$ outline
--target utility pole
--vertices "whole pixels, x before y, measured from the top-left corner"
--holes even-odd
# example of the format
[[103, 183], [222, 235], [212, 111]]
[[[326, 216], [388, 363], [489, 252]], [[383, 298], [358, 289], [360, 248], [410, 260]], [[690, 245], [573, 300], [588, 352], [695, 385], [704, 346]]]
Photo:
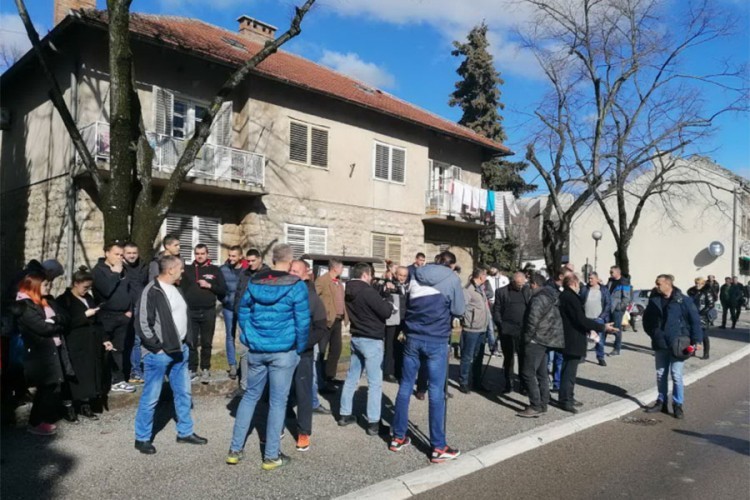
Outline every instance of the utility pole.
[[733, 206], [732, 229], [732, 247], [731, 260], [732, 258], [731, 267], [731, 275], [733, 278], [736, 274], [737, 256], [737, 210], [739, 185], [735, 185], [733, 192]]

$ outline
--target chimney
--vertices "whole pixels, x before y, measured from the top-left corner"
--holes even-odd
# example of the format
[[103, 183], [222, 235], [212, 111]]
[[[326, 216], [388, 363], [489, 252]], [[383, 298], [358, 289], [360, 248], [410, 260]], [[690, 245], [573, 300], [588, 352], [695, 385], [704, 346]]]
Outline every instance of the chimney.
[[237, 20], [239, 23], [239, 33], [253, 41], [262, 44], [269, 40], [273, 40], [275, 37], [276, 27], [245, 15], [241, 15]]
[[54, 25], [58, 24], [69, 14], [71, 10], [88, 9], [96, 9], [96, 0], [54, 0]]

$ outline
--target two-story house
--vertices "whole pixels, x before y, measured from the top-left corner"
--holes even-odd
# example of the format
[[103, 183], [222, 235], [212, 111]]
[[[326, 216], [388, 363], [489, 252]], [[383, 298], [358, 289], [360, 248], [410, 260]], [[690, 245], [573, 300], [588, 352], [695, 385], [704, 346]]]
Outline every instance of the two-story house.
[[[480, 163], [493, 156], [511, 154], [506, 147], [386, 93], [293, 54], [279, 50], [253, 71], [225, 106], [165, 222], [163, 232], [178, 233], [186, 250], [199, 242], [209, 244], [212, 259], [222, 261], [229, 245], [266, 249], [276, 242], [289, 242], [297, 252], [382, 257], [407, 265], [419, 250], [431, 257], [442, 249], [454, 250], [465, 270], [472, 268], [481, 221], [464, 213], [452, 213], [448, 190], [453, 178], [480, 187]], [[103, 218], [80, 175], [72, 143], [47, 94], [48, 84], [33, 53], [29, 52], [0, 78], [3, 114], [1, 151], [3, 275], [32, 258], [57, 258], [68, 267], [94, 263], [103, 245]], [[155, 151], [154, 174], [156, 186], [163, 185], [208, 104], [228, 75], [275, 34], [276, 28], [246, 16], [240, 17], [237, 33], [190, 18], [132, 14], [131, 28], [136, 80], [145, 125]], [[109, 166], [107, 13], [93, 9], [95, 1], [56, 1], [56, 26], [42, 41], [45, 46], [55, 45], [50, 59], [66, 100], [89, 147], [105, 171]]]

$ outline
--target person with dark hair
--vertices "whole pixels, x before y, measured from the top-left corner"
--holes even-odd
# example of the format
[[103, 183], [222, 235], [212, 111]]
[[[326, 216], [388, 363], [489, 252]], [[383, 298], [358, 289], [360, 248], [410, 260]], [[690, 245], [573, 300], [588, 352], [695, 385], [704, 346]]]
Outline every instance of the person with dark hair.
[[415, 256], [415, 260], [411, 265], [407, 266], [407, 269], [409, 274], [408, 281], [410, 281], [414, 278], [414, 274], [417, 268], [422, 267], [426, 264], [426, 255], [422, 252], [418, 252]]
[[563, 360], [558, 402], [561, 409], [568, 412], [577, 413], [577, 407], [581, 406], [580, 402], [575, 400], [574, 393], [578, 366], [585, 357], [587, 349], [589, 331], [614, 333], [616, 329], [611, 323], [604, 323], [587, 318], [584, 306], [579, 296], [580, 283], [579, 278], [572, 272], [564, 278], [563, 283], [564, 289], [559, 298], [559, 306], [562, 319], [565, 340], [565, 344], [562, 350]]
[[703, 360], [708, 360], [710, 356], [710, 340], [708, 332], [712, 321], [716, 316], [714, 295], [709, 286], [707, 281], [701, 277], [697, 277], [694, 281], [696, 285], [687, 290], [687, 294], [693, 301], [698, 310], [701, 321], [701, 326], [703, 330]]
[[[194, 249], [194, 261], [185, 269], [182, 286], [189, 309], [192, 331], [194, 336], [190, 348], [190, 355], [189, 368], [192, 381], [200, 376], [202, 384], [208, 384], [210, 380], [211, 354], [216, 320], [216, 302], [222, 300], [227, 292], [223, 274], [217, 266], [211, 263], [208, 252], [208, 247], [204, 244], [197, 244]], [[197, 372], [200, 363], [201, 374]], [[199, 355], [198, 346], [200, 346], [200, 360]]]
[[[588, 279], [588, 285], [580, 287], [580, 298], [584, 305], [586, 317], [602, 324], [609, 322], [611, 309], [609, 292], [608, 288], [602, 285], [597, 272], [590, 272]], [[596, 356], [599, 366], [607, 366], [605, 359], [605, 346], [604, 339], [605, 335], [601, 335], [596, 344]]]
[[[621, 351], [622, 337], [622, 322], [625, 312], [632, 301], [632, 296], [633, 290], [628, 277], [622, 275], [621, 269], [617, 266], [610, 267], [610, 278], [607, 285], [611, 300], [611, 319], [613, 322], [616, 330], [615, 335], [615, 342], [612, 351], [607, 355], [612, 356], [620, 355]], [[606, 341], [607, 331], [603, 335], [602, 344]]]
[[93, 270], [93, 287], [94, 295], [100, 310], [97, 316], [103, 328], [104, 340], [112, 343], [112, 349], [108, 350], [111, 375], [111, 392], [134, 392], [136, 388], [125, 380], [124, 365], [125, 343], [128, 329], [133, 313], [133, 302], [124, 268], [123, 256], [124, 248], [120, 243], [112, 243], [105, 246], [105, 258], [100, 258]]
[[[180, 256], [180, 241], [177, 235], [169, 233], [165, 235], [162, 241], [163, 251], [156, 254], [149, 266], [148, 280], [153, 281], [159, 274], [159, 262], [162, 256]], [[176, 284], [179, 285], [179, 279]]]
[[56, 433], [56, 416], [60, 401], [60, 388], [65, 375], [60, 349], [63, 345], [63, 330], [61, 319], [51, 302], [45, 298], [49, 293], [50, 283], [44, 274], [32, 272], [23, 277], [18, 286], [16, 300], [12, 307], [13, 313], [16, 317], [26, 351], [24, 361], [24, 367], [27, 383], [36, 388], [29, 419], [28, 432], [38, 435], [51, 435]]
[[505, 384], [502, 393], [507, 394], [513, 390], [514, 355], [518, 357], [518, 375], [519, 381], [518, 390], [522, 395], [526, 395], [526, 386], [521, 376], [524, 363], [524, 345], [521, 337], [528, 307], [531, 297], [531, 290], [526, 283], [526, 275], [521, 272], [516, 272], [508, 286], [497, 289], [493, 306], [493, 317], [498, 333], [499, 340], [503, 356], [503, 368]]
[[[93, 283], [93, 276], [84, 265], [73, 274], [71, 287], [55, 300], [65, 312], [67, 319], [64, 331], [65, 339], [75, 377], [67, 381], [67, 390], [79, 412], [83, 417], [93, 420], [99, 419], [92, 409], [91, 403], [103, 394], [102, 378], [103, 356], [105, 348], [112, 349], [111, 342], [104, 343], [101, 327], [96, 318], [99, 309], [90, 293]], [[74, 407], [70, 406], [74, 416], [75, 417]]]
[[410, 399], [420, 366], [424, 362], [428, 366], [430, 443], [432, 448], [430, 462], [437, 463], [456, 458], [461, 452], [447, 445], [445, 422], [445, 395], [449, 357], [449, 346], [453, 317], [462, 317], [465, 311], [465, 302], [460, 280], [453, 270], [457, 260], [453, 253], [446, 251], [438, 255], [436, 263], [417, 268], [411, 282], [405, 322], [406, 338], [402, 376], [395, 404], [395, 411], [392, 427], [392, 438], [389, 449], [397, 453], [411, 443], [407, 434]]
[[[141, 261], [138, 246], [132, 242], [128, 242], [124, 244], [123, 262], [125, 274], [132, 299], [133, 308], [133, 312], [143, 290], [148, 282], [148, 265]], [[126, 351], [129, 352], [130, 370], [129, 384], [143, 384], [143, 373], [141, 365], [140, 346], [140, 339], [135, 333], [134, 321], [131, 319], [126, 340]]]
[[357, 421], [352, 412], [353, 397], [363, 370], [366, 374], [368, 383], [367, 408], [367, 435], [375, 435], [379, 434], [382, 400], [382, 367], [384, 347], [385, 322], [391, 315], [394, 309], [392, 303], [384, 297], [387, 293], [381, 295], [371, 286], [372, 276], [372, 269], [369, 263], [358, 263], [352, 268], [350, 280], [347, 284], [345, 297], [346, 309], [351, 322], [351, 358], [348, 373], [341, 393], [339, 426], [346, 426]]
[[467, 395], [471, 390], [472, 383], [475, 389], [480, 389], [482, 365], [486, 336], [491, 317], [487, 299], [484, 292], [483, 286], [487, 279], [487, 270], [480, 268], [475, 268], [468, 283], [464, 290], [464, 296], [466, 305], [463, 317], [463, 326], [460, 339], [461, 353], [459, 384], [459, 390]]
[[184, 263], [177, 255], [165, 255], [159, 259], [159, 275], [145, 287], [137, 307], [136, 331], [141, 338], [145, 380], [135, 419], [135, 448], [143, 454], [156, 454], [156, 449], [152, 443], [154, 416], [166, 375], [172, 390], [177, 430], [176, 442], [184, 444], [205, 445], [208, 440], [194, 433], [194, 423], [191, 415], [192, 399], [188, 372], [189, 346], [191, 337], [188, 307], [181, 290], [174, 285], [182, 276]]
[[229, 368], [229, 376], [233, 381], [237, 376], [237, 364], [235, 344], [235, 337], [233, 329], [234, 317], [234, 305], [241, 274], [246, 263], [242, 256], [242, 250], [240, 246], [236, 245], [229, 248], [227, 261], [220, 268], [226, 287], [226, 293], [222, 300], [222, 311], [225, 328], [225, 351]]
[[[329, 334], [320, 345], [320, 361], [325, 357], [325, 371], [324, 376], [325, 384], [320, 391], [331, 393], [336, 391], [336, 385], [343, 383], [335, 378], [342, 349], [342, 325], [348, 321], [344, 295], [344, 286], [340, 279], [343, 268], [343, 262], [332, 258], [329, 263], [329, 268], [327, 273], [319, 277], [315, 282], [316, 291], [322, 300], [326, 309]], [[326, 344], [328, 348], [327, 358], [326, 355]]]

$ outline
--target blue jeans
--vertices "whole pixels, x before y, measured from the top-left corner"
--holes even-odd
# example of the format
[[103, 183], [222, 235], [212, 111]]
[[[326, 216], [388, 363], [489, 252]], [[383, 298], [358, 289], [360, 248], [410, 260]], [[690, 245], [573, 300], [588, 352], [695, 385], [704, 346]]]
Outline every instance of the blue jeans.
[[473, 371], [473, 384], [477, 388], [481, 381], [482, 362], [484, 353], [484, 344], [487, 333], [479, 332], [472, 332], [462, 331], [460, 339], [461, 356], [459, 381], [461, 385], [469, 386], [472, 373]]
[[563, 359], [563, 354], [557, 351], [550, 350], [548, 353], [548, 371], [553, 374], [553, 381], [552, 388], [558, 391], [560, 387]]
[[169, 354], [162, 352], [158, 354], [148, 353], [143, 357], [144, 371], [144, 385], [135, 419], [135, 439], [139, 441], [148, 441], [152, 440], [154, 413], [160, 396], [165, 375], [169, 376], [169, 381], [174, 397], [174, 404], [177, 420], [177, 435], [181, 437], [191, 436], [193, 432], [193, 421], [191, 415], [192, 398], [188, 367], [189, 353], [188, 345], [184, 344], [181, 353]]
[[367, 418], [369, 423], [378, 423], [381, 417], [382, 383], [383, 377], [382, 366], [384, 350], [384, 340], [360, 337], [351, 337], [351, 356], [350, 365], [342, 391], [340, 403], [340, 416], [348, 416], [352, 414], [353, 397], [364, 367], [367, 377], [368, 384], [367, 407]]
[[134, 341], [130, 355], [130, 359], [131, 369], [130, 378], [143, 378], [143, 370], [141, 366], [141, 340], [138, 334], [136, 332], [134, 336]]
[[237, 364], [236, 357], [235, 342], [235, 338], [232, 332], [232, 327], [234, 316], [234, 311], [224, 306], [222, 309], [225, 326], [226, 334], [225, 348], [228, 364], [232, 366]]
[[684, 362], [675, 358], [669, 349], [657, 349], [655, 352], [655, 361], [658, 395], [658, 402], [667, 403], [669, 373], [671, 373], [673, 384], [673, 404], [683, 404], [684, 398], [683, 370], [684, 366]]
[[395, 405], [395, 412], [392, 425], [393, 429], [393, 436], [397, 438], [405, 438], [408, 426], [409, 403], [420, 366], [425, 363], [427, 367], [429, 403], [429, 426], [431, 447], [443, 449], [446, 445], [445, 426], [445, 388], [448, 364], [449, 346], [447, 339], [434, 342], [421, 340], [408, 336], [404, 350], [403, 370]]
[[295, 369], [299, 361], [299, 355], [294, 351], [277, 353], [264, 353], [248, 352], [246, 356], [248, 368], [247, 386], [238, 408], [230, 448], [231, 452], [243, 450], [257, 403], [264, 391], [267, 381], [269, 385], [269, 409], [266, 430], [266, 441], [264, 459], [278, 459], [280, 447], [280, 436], [283, 429], [289, 393]]
[[319, 349], [318, 344], [315, 344], [313, 352], [313, 363], [312, 392], [312, 405], [313, 409], [317, 409], [321, 404], [318, 398], [318, 385], [317, 381], [318, 375], [318, 365]]
[[[621, 349], [622, 339], [622, 322], [624, 315], [624, 311], [613, 311], [611, 317], [614, 327], [619, 330], [615, 333], [615, 341], [613, 351], [619, 353]], [[607, 333], [600, 333], [600, 340], [602, 356], [603, 358], [604, 346], [606, 341]], [[597, 357], [599, 357], [599, 347], [597, 344]]]

